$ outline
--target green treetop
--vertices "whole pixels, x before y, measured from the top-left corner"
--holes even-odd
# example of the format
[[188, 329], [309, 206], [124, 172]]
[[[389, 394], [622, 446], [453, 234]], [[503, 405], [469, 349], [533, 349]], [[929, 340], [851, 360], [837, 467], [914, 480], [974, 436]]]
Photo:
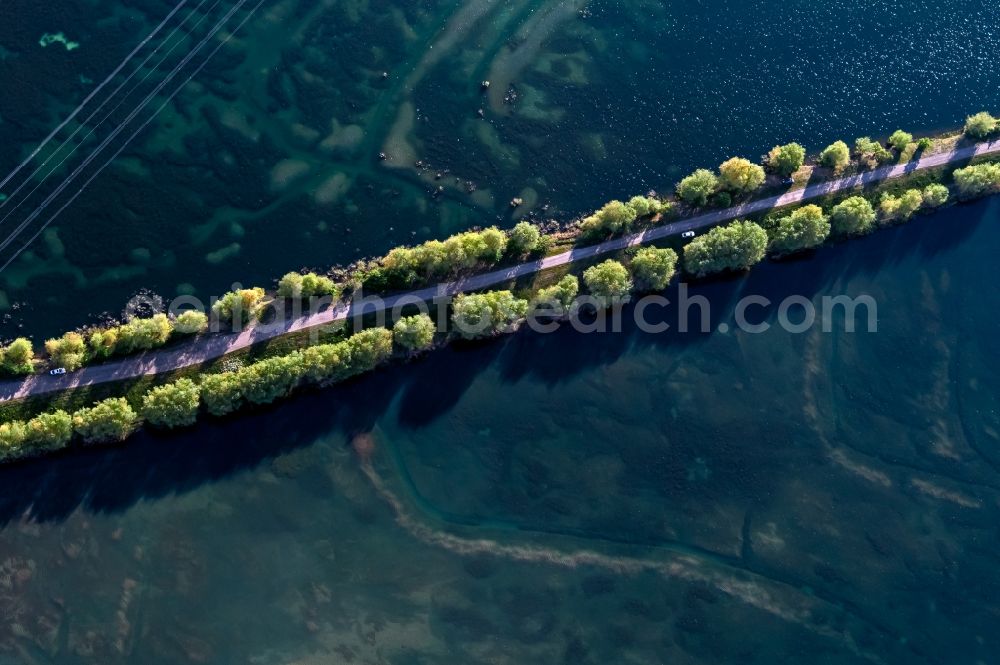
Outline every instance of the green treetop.
[[73, 371], [83, 366], [87, 360], [85, 340], [81, 334], [74, 332], [67, 332], [60, 338], [50, 339], [45, 342], [45, 348], [53, 364], [58, 367], [63, 367], [69, 371]]
[[716, 227], [705, 234], [696, 238], [684, 247], [684, 265], [687, 272], [697, 277], [727, 270], [744, 270], [760, 262], [765, 256], [768, 243], [767, 232], [757, 223], [736, 221], [726, 226]]
[[19, 421], [10, 421], [0, 424], [0, 460], [16, 459], [38, 453], [62, 449], [68, 445], [73, 435], [72, 417], [64, 411], [58, 410], [51, 413], [38, 415], [27, 422]]
[[968, 137], [978, 140], [984, 139], [996, 131], [1000, 125], [1000, 121], [989, 113], [984, 111], [968, 117], [965, 124], [964, 131]]
[[16, 339], [2, 351], [2, 368], [8, 373], [16, 375], [27, 375], [33, 373], [34, 369], [34, 352], [32, 344], [30, 340], [22, 337]]
[[770, 169], [783, 177], [788, 177], [800, 169], [804, 162], [806, 152], [803, 146], [797, 143], [791, 143], [781, 146], [775, 146], [769, 153], [767, 162]]
[[398, 346], [410, 352], [416, 352], [426, 350], [433, 345], [436, 328], [434, 321], [425, 313], [399, 319], [393, 326], [393, 339]]
[[961, 195], [967, 197], [972, 197], [1000, 191], [1000, 164], [985, 163], [971, 166], [956, 170], [953, 174], [954, 179]]
[[677, 196], [687, 203], [696, 206], [705, 206], [710, 196], [718, 189], [719, 181], [716, 175], [707, 169], [698, 169], [690, 175], [681, 180], [677, 187]]
[[902, 194], [900, 198], [900, 213], [904, 219], [908, 219], [921, 209], [924, 203], [924, 199], [922, 190], [916, 189], [909, 189]]
[[737, 193], [747, 193], [755, 190], [762, 186], [766, 178], [763, 168], [743, 158], [733, 157], [719, 166], [719, 181], [722, 188]]
[[892, 159], [891, 153], [880, 143], [871, 139], [870, 137], [859, 137], [855, 143], [855, 152], [861, 161], [867, 164], [870, 168], [880, 163], [886, 162]]
[[117, 341], [114, 347], [114, 353], [126, 354], [138, 351], [148, 350], [162, 346], [169, 340], [173, 329], [173, 325], [165, 314], [159, 313], [149, 318], [134, 318], [117, 328]]
[[515, 257], [522, 257], [536, 251], [539, 247], [541, 239], [541, 233], [536, 225], [523, 221], [516, 224], [511, 231], [507, 244], [507, 250], [509, 254]]
[[628, 206], [635, 210], [638, 217], [648, 217], [658, 214], [664, 210], [664, 204], [655, 198], [644, 196], [634, 196], [628, 201]]
[[68, 445], [73, 435], [73, 420], [71, 415], [61, 409], [54, 412], [41, 414], [28, 421], [27, 426], [27, 443], [34, 451], [48, 451], [61, 449]]
[[926, 205], [931, 208], [936, 208], [941, 206], [948, 202], [950, 194], [948, 187], [938, 183], [932, 183], [923, 189], [923, 198]]
[[633, 258], [631, 264], [631, 271], [637, 285], [640, 289], [652, 291], [661, 291], [665, 289], [675, 274], [678, 258], [677, 253], [673, 249], [644, 248], [639, 250]]
[[480, 294], [458, 295], [453, 302], [452, 322], [459, 334], [468, 339], [491, 336], [508, 331], [525, 316], [528, 305], [527, 301], [514, 297], [510, 291], [495, 291]]
[[537, 305], [553, 307], [558, 309], [560, 313], [567, 313], [579, 292], [579, 281], [577, 277], [573, 275], [566, 275], [555, 284], [538, 290], [534, 300]]
[[629, 272], [620, 262], [609, 259], [584, 271], [583, 280], [588, 290], [603, 307], [608, 307], [616, 301], [620, 301], [631, 292], [633, 285]]
[[831, 228], [830, 221], [818, 205], [807, 205], [793, 211], [790, 215], [781, 219], [777, 227], [772, 233], [770, 247], [773, 252], [779, 255], [789, 254], [819, 246], [828, 238]]
[[200, 387], [191, 380], [184, 377], [175, 382], [153, 388], [144, 396], [141, 411], [144, 420], [154, 426], [168, 429], [189, 426], [196, 422], [200, 403]]
[[174, 332], [183, 335], [188, 335], [199, 334], [205, 331], [208, 325], [208, 316], [202, 312], [195, 310], [187, 310], [178, 315], [174, 323]]
[[627, 231], [638, 217], [637, 211], [631, 205], [615, 200], [606, 204], [600, 209], [581, 222], [581, 230], [584, 235], [591, 237], [602, 237]]
[[876, 219], [876, 213], [868, 199], [858, 196], [853, 196], [834, 206], [830, 214], [830, 221], [833, 233], [837, 235], [859, 235], [867, 233], [872, 230]]
[[135, 430], [139, 423], [139, 417], [125, 398], [111, 398], [96, 403], [91, 407], [80, 409], [73, 414], [73, 421], [74, 429], [84, 442], [89, 444], [118, 442], [123, 441]]
[[911, 188], [898, 197], [888, 194], [883, 195], [879, 205], [879, 210], [884, 223], [908, 221], [923, 205], [923, 194], [921, 190]]
[[247, 324], [250, 320], [258, 318], [263, 309], [265, 298], [265, 292], [261, 287], [256, 287], [228, 292], [212, 306], [212, 311], [221, 322], [237, 325]]
[[244, 404], [243, 384], [236, 372], [224, 372], [216, 374], [208, 374], [201, 377], [200, 383], [202, 399], [209, 413], [216, 416], [222, 416], [234, 412]]
[[27, 454], [26, 441], [28, 433], [26, 424], [22, 421], [13, 421], [0, 423], [0, 459], [15, 459]]
[[842, 141], [837, 141], [830, 145], [821, 152], [819, 160], [820, 164], [824, 166], [838, 171], [847, 166], [850, 162], [850, 150], [846, 143]]
[[277, 295], [282, 298], [299, 299], [307, 299], [315, 297], [328, 297], [337, 298], [340, 294], [340, 288], [328, 277], [311, 272], [304, 274], [290, 272], [283, 276], [278, 283]]
[[902, 130], [896, 130], [889, 138], [888, 142], [892, 147], [901, 152], [906, 149], [913, 140], [913, 135]]
[[239, 378], [243, 384], [243, 396], [250, 402], [256, 404], [269, 404], [290, 394], [305, 374], [305, 364], [301, 352], [296, 351], [286, 355], [263, 359], [239, 371]]
[[369, 371], [383, 363], [391, 357], [393, 349], [393, 332], [383, 328], [371, 328], [357, 333], [340, 344], [340, 354], [344, 364], [343, 369], [337, 378], [346, 378]]

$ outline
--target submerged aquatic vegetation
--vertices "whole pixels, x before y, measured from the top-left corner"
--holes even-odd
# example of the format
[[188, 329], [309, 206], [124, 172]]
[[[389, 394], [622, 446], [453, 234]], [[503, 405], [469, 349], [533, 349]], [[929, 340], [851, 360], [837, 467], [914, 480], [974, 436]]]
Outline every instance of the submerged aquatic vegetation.
[[67, 51], [72, 51], [80, 47], [80, 43], [73, 41], [67, 39], [63, 32], [58, 32], [54, 33], [47, 33], [43, 34], [38, 43], [43, 48], [53, 44], [62, 44]]

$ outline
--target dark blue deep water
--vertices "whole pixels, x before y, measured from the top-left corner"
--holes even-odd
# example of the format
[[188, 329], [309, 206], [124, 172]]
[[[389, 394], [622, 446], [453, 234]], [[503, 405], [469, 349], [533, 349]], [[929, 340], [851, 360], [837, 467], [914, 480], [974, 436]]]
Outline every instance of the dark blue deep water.
[[[172, 436], [144, 435], [123, 449], [88, 451], [0, 469], [0, 663], [522, 664], [529, 663], [859, 663], [969, 665], [995, 662], [1000, 651], [1000, 456], [998, 291], [989, 285], [1000, 236], [1000, 202], [958, 206], [797, 261], [765, 264], [743, 278], [691, 286], [711, 301], [711, 334], [644, 334], [628, 323], [620, 334], [520, 333], [504, 340], [451, 348], [331, 390], [302, 395], [281, 406]], [[50, 227], [41, 215], [17, 239], [39, 238], [0, 275], [8, 317], [3, 332], [53, 333], [123, 304], [136, 289], [209, 294], [238, 281], [263, 283], [299, 265], [322, 266], [488, 221], [510, 224], [510, 196], [557, 217], [578, 214], [610, 197], [671, 185], [683, 171], [739, 153], [755, 157], [775, 142], [798, 138], [814, 149], [840, 137], [953, 127], [970, 111], [999, 106], [997, 6], [983, 2], [666, 2], [289, 0], [266, 3], [216, 57]], [[162, 3], [45, 5], [14, 0], [0, 8], [0, 177], [15, 167], [173, 6]], [[812, 331], [718, 332], [741, 295], [870, 297], [878, 303], [878, 332]], [[0, 226], [5, 239], [126, 115], [120, 110]], [[39, 46], [42, 34], [59, 32], [80, 47]], [[200, 25], [201, 34], [226, 11], [220, 2]], [[20, 247], [14, 241], [0, 252], [3, 263]]]

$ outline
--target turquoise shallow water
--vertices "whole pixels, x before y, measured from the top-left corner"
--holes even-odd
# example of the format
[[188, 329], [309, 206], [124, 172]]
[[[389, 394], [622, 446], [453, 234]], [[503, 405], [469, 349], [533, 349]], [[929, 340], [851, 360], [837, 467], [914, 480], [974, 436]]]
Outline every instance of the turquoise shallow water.
[[[278, 407], [177, 435], [145, 436], [121, 450], [90, 451], [0, 470], [0, 662], [21, 663], [863, 663], [991, 663], [997, 650], [998, 373], [997, 294], [988, 277], [1000, 235], [1000, 204], [993, 201], [960, 207], [796, 261], [761, 266], [747, 277], [695, 286], [712, 304], [712, 328], [730, 322], [739, 295], [872, 295], [880, 305], [878, 333], [746, 333], [580, 335], [569, 330], [456, 347]], [[818, 145], [843, 135], [952, 126], [970, 109], [996, 104], [996, 7], [978, 2], [774, 3], [570, 3], [536, 1], [395, 3], [354, 1], [270, 4], [199, 81], [53, 228], [28, 258], [0, 275], [10, 304], [38, 294], [4, 325], [49, 333], [121, 305], [136, 288], [207, 291], [271, 277], [300, 264], [321, 265], [489, 220], [511, 223], [506, 200], [521, 193], [556, 216], [574, 214], [611, 196], [666, 185], [688, 168], [804, 135]], [[43, 7], [17, 2], [3, 8], [24, 20], [0, 22], [0, 81], [19, 94], [0, 96], [0, 135], [8, 146], [39, 138], [119, 60], [166, 5]], [[59, 29], [81, 48], [38, 47], [39, 35]], [[478, 83], [488, 76], [503, 93], [513, 84], [514, 105], [481, 94]], [[440, 181], [448, 190], [437, 204], [426, 193]], [[12, 150], [0, 156], [4, 174], [18, 161]]]

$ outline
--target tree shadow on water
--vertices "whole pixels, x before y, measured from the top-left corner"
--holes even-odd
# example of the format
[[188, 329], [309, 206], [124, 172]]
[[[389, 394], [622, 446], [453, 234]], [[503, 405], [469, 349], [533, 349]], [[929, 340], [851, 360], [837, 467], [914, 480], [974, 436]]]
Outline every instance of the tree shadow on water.
[[835, 262], [843, 266], [843, 276], [848, 277], [858, 274], [871, 275], [883, 269], [894, 267], [914, 259], [930, 260], [953, 251], [970, 240], [987, 218], [995, 214], [995, 209], [988, 199], [960, 204], [931, 214], [917, 216], [907, 223], [877, 232], [867, 237], [850, 240], [823, 250], [830, 251], [843, 248], [843, 252], [836, 252]]
[[399, 371], [395, 368], [327, 389], [304, 392], [282, 403], [220, 419], [204, 417], [195, 428], [172, 433], [142, 432], [119, 447], [80, 448], [0, 468], [0, 481], [5, 489], [0, 504], [0, 525], [25, 516], [41, 521], [59, 521], [81, 508], [97, 512], [119, 512], [144, 499], [155, 499], [178, 494], [252, 470], [264, 461], [308, 445], [334, 432], [348, 436], [370, 430], [399, 391]]
[[398, 414], [399, 424], [405, 427], [417, 428], [428, 425], [452, 408], [460, 399], [478, 375], [495, 360], [514, 341], [510, 337], [485, 340], [456, 342], [449, 346], [431, 352], [428, 357], [413, 364], [407, 373], [399, 402]]
[[[678, 322], [676, 305], [682, 302], [681, 286], [675, 282], [666, 292], [657, 295], [668, 300], [671, 305], [664, 307], [654, 304], [641, 310], [643, 326], [638, 323], [636, 300], [622, 307], [617, 314], [604, 313], [604, 324], [597, 323], [595, 314], [583, 314], [580, 318], [580, 329], [576, 324], [565, 322], [552, 333], [526, 331], [512, 339], [501, 358], [503, 380], [513, 383], [530, 376], [553, 386], [580, 373], [598, 367], [611, 365], [639, 345], [670, 346], [679, 350], [707, 339], [723, 320], [722, 316], [738, 295], [742, 276], [728, 276], [693, 285], [686, 298], [706, 298], [711, 305], [705, 310], [707, 323], [702, 329], [702, 311], [696, 304], [691, 304], [688, 331], [683, 333]], [[665, 324], [670, 327], [665, 332], [644, 332], [645, 326], [661, 326]], [[620, 322], [620, 327], [613, 324], [616, 317]]]

